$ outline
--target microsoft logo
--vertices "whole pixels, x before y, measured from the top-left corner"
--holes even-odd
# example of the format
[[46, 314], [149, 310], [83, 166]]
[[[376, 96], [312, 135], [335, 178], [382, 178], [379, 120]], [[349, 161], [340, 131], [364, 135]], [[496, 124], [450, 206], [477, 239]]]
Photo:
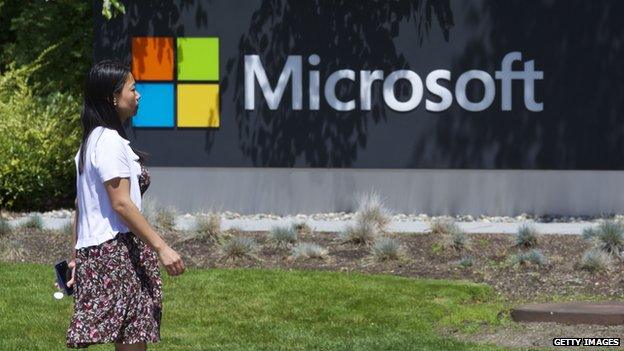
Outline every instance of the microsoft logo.
[[219, 39], [215, 37], [133, 37], [132, 42], [132, 72], [137, 82], [136, 86], [141, 96], [139, 111], [132, 121], [133, 127], [142, 128], [218, 128], [220, 124], [219, 83]]

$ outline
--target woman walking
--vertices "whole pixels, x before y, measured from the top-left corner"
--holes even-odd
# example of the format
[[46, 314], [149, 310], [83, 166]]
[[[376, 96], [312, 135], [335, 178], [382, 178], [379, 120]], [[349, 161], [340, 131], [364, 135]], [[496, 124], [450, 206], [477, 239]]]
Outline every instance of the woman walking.
[[164, 242], [141, 214], [141, 197], [150, 185], [149, 174], [144, 166], [145, 154], [133, 148], [127, 139], [123, 127], [124, 122], [136, 114], [140, 95], [136, 90], [134, 79], [128, 67], [116, 61], [103, 61], [93, 66], [86, 79], [81, 119], [83, 131], [81, 146], [76, 156], [77, 182], [76, 214], [72, 238], [74, 250], [69, 266], [73, 270], [69, 285], [75, 285], [75, 300], [74, 311], [67, 333], [67, 346], [71, 348], [85, 348], [92, 344], [115, 343], [115, 350], [147, 350], [147, 342], [159, 342], [162, 305], [162, 283], [159, 270], [159, 260], [171, 276], [183, 274], [185, 268], [180, 256]]

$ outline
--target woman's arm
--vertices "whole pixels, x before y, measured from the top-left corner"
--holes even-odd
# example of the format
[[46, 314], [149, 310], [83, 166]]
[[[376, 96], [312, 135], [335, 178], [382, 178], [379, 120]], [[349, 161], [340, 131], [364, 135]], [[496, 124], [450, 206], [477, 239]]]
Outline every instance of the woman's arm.
[[75, 204], [75, 211], [72, 219], [71, 234], [71, 240], [72, 244], [71, 249], [71, 256], [70, 256], [72, 261], [75, 260], [76, 256], [76, 249], [75, 249], [77, 241], [77, 234], [78, 212], [78, 200], [76, 197]]
[[162, 264], [163, 264], [170, 275], [175, 276], [183, 273], [185, 269], [184, 264], [179, 254], [169, 247], [161, 237], [154, 230], [130, 198], [130, 183], [128, 178], [114, 178], [104, 183], [107, 192], [113, 209], [123, 220], [132, 232], [139, 236], [144, 242], [156, 251]]
[[79, 216], [78, 209], [78, 200], [76, 197], [75, 204], [75, 211], [72, 219], [71, 240], [72, 245], [70, 251], [71, 249], [70, 262], [69, 261], [68, 266], [72, 271], [71, 279], [67, 282], [67, 286], [70, 287], [74, 284], [75, 269], [76, 249], [75, 250], [77, 239], [77, 232], [78, 214]]

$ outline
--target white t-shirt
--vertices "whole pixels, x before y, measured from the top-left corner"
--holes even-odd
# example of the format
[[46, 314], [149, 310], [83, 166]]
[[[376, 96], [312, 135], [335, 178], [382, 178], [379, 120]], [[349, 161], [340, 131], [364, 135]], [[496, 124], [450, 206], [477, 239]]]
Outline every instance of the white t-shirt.
[[117, 233], [130, 231], [124, 222], [112, 208], [110, 200], [103, 183], [114, 178], [130, 178], [130, 197], [134, 204], [141, 210], [141, 198], [138, 177], [141, 171], [138, 156], [134, 153], [129, 145], [129, 141], [120, 136], [116, 130], [100, 127], [96, 127], [89, 136], [86, 142], [85, 157], [82, 175], [78, 170], [80, 154], [80, 149], [75, 158], [77, 174], [77, 189], [78, 207], [77, 236], [76, 249], [100, 244], [114, 238]]

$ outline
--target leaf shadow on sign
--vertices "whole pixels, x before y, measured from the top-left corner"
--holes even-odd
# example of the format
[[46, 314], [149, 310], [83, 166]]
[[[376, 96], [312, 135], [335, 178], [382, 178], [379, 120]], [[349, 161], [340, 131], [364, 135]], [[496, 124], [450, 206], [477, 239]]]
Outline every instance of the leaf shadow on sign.
[[[465, 31], [474, 34], [463, 53], [453, 64], [453, 80], [460, 73], [476, 67], [492, 73], [500, 68], [502, 57], [510, 51], [522, 51], [522, 61], [535, 60], [535, 70], [544, 71], [544, 79], [536, 82], [536, 101], [544, 103], [544, 112], [530, 112], [525, 108], [523, 94], [524, 88], [520, 81], [513, 83], [513, 112], [501, 111], [500, 81], [496, 81], [496, 99], [487, 110], [476, 113], [460, 112], [455, 101], [452, 108], [438, 116], [431, 133], [432, 139], [418, 141], [412, 151], [410, 167], [427, 167], [443, 165], [450, 168], [519, 169], [624, 169], [624, 132], [622, 116], [624, 109], [624, 49], [624, 26], [620, 25], [624, 14], [624, 1], [585, 1], [579, 0], [543, 1], [503, 1], [466, 2], [471, 9], [465, 12], [465, 21], [471, 25]], [[513, 69], [522, 70], [522, 64], [516, 62]], [[478, 93], [472, 96], [477, 100], [483, 95]]]
[[[174, 2], [161, 0], [126, 3], [126, 15], [118, 16], [109, 21], [104, 21], [100, 19], [102, 27], [100, 31], [106, 39], [96, 44], [99, 50], [107, 56], [112, 55], [129, 65], [132, 61], [132, 40], [130, 40], [133, 36], [184, 37], [186, 33], [185, 23], [181, 17], [183, 12], [194, 11], [192, 14], [195, 28], [199, 30], [208, 26], [210, 20], [206, 8], [210, 7], [212, 1], [181, 0]], [[156, 59], [161, 65], [164, 61], [171, 59], [171, 49], [166, 40], [154, 40]], [[214, 143], [215, 130], [206, 128], [204, 150], [209, 151]], [[128, 122], [125, 126], [128, 135], [132, 135], [134, 140], [140, 140], [141, 133], [154, 128], [132, 129]], [[137, 69], [140, 73], [147, 64], [140, 52], [137, 56]], [[160, 159], [175, 158], [175, 155], [159, 155]], [[174, 138], [162, 140], [162, 143], [175, 143]], [[164, 147], [163, 150], [174, 150], [173, 144], [171, 148]]]
[[[239, 39], [239, 56], [228, 60], [222, 86], [224, 91], [233, 85], [240, 148], [245, 156], [250, 158], [255, 166], [291, 167], [296, 166], [327, 167], [350, 167], [358, 156], [358, 149], [366, 148], [369, 123], [382, 123], [387, 119], [379, 94], [372, 94], [372, 111], [361, 111], [337, 112], [327, 105], [323, 96], [323, 83], [332, 72], [347, 68], [357, 70], [391, 70], [410, 67], [405, 58], [397, 49], [393, 41], [399, 34], [400, 22], [412, 22], [416, 30], [416, 41], [419, 45], [426, 39], [433, 23], [437, 22], [448, 41], [448, 31], [453, 25], [453, 17], [448, 0], [362, 2], [350, 1], [302, 1], [268, 0], [262, 2], [258, 10], [253, 14], [248, 32]], [[254, 110], [246, 110], [244, 100], [244, 55], [258, 54], [274, 89], [288, 55], [303, 55], [303, 110], [293, 110], [289, 83], [278, 109], [270, 110], [256, 85], [256, 105]], [[308, 110], [308, 57], [313, 54], [320, 55], [321, 63], [313, 68], [320, 71], [320, 108], [317, 112]], [[337, 97], [344, 101], [355, 98], [359, 107], [359, 86], [354, 82], [342, 80], [337, 89]], [[411, 93], [410, 89], [397, 84], [399, 98]]]

